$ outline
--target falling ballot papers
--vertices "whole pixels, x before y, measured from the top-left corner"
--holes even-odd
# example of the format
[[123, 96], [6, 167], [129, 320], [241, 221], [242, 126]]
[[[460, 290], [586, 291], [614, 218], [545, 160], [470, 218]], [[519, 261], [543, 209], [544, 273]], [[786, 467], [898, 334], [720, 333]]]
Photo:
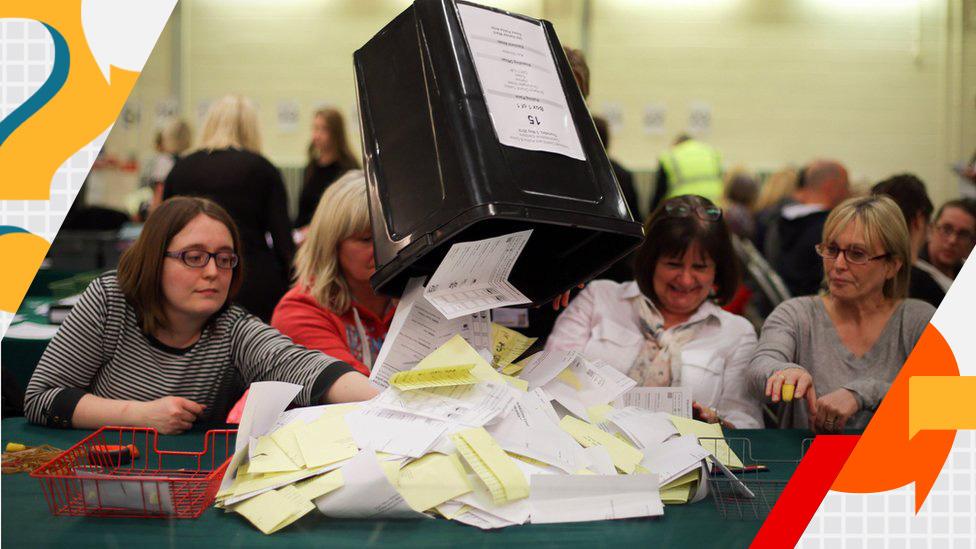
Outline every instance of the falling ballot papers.
[[[518, 332], [490, 324], [490, 309], [522, 300], [504, 277], [532, 231], [502, 237], [497, 246], [486, 241], [456, 244], [458, 259], [430, 277], [441, 287], [432, 291], [422, 278], [410, 280], [370, 377], [383, 392], [368, 402], [287, 409], [301, 387], [285, 383], [252, 383], [238, 433], [235, 452], [216, 498], [218, 507], [240, 515], [265, 534], [277, 533], [311, 512], [333, 518], [448, 519], [486, 530], [530, 523], [578, 522], [664, 515], [665, 506], [701, 500], [707, 493], [708, 460], [717, 461], [715, 439], [702, 446], [695, 432], [722, 435], [720, 427], [703, 425], [689, 417], [691, 394], [679, 387], [668, 388], [666, 398], [639, 387], [612, 365], [576, 352], [545, 351], [522, 357], [534, 342]], [[486, 280], [512, 299], [484, 299], [483, 287], [445, 294], [458, 278], [470, 275], [475, 264], [490, 275]], [[722, 473], [742, 464], [724, 443], [721, 447]], [[477, 263], [469, 263], [465, 254], [477, 254]]]

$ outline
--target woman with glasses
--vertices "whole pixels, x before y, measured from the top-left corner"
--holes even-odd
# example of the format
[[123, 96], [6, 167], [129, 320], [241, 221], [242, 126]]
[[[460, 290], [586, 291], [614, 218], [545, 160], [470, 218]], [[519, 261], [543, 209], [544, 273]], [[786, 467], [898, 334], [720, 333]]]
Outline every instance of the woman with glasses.
[[603, 359], [638, 382], [638, 386], [655, 387], [682, 386], [690, 389], [696, 415], [702, 419], [740, 428], [761, 428], [760, 404], [747, 391], [745, 371], [756, 344], [756, 334], [750, 322], [719, 308], [733, 297], [739, 282], [739, 270], [735, 254], [721, 210], [704, 197], [686, 195], [665, 200], [645, 224], [647, 238], [635, 255], [635, 280], [622, 284], [605, 280], [593, 281], [573, 300], [557, 321], [545, 347], [550, 350], [576, 350], [589, 359]]
[[53, 427], [90, 429], [105, 425], [148, 426], [168, 435], [189, 429], [196, 422], [222, 421], [231, 405], [252, 381], [283, 381], [303, 386], [295, 402], [300, 405], [365, 400], [377, 395], [365, 376], [339, 360], [300, 346], [229, 301], [241, 284], [244, 266], [238, 254], [240, 243], [237, 228], [226, 211], [207, 199], [179, 197], [164, 202], [148, 219], [138, 240], [122, 257], [117, 272], [108, 272], [92, 282], [46, 349], [30, 381], [25, 396], [25, 413], [31, 422]]
[[803, 400], [794, 407], [793, 426], [824, 432], [835, 432], [845, 428], [861, 429], [866, 426], [933, 314], [935, 309], [926, 302], [906, 298], [909, 283], [911, 256], [909, 236], [903, 216], [895, 203], [888, 196], [877, 195], [846, 200], [832, 211], [825, 224], [821, 243], [815, 248], [822, 257], [827, 292], [820, 295], [800, 297], [782, 303], [765, 322], [758, 347], [750, 365], [750, 376], [757, 394], [762, 392], [773, 402]]

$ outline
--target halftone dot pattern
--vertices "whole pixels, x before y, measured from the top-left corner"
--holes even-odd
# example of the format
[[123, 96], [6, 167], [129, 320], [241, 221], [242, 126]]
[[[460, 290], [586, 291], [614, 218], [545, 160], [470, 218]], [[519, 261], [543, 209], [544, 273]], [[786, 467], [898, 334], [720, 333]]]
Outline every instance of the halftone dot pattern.
[[[807, 549], [899, 549], [903, 548], [952, 549], [976, 547], [976, 447], [976, 433], [969, 431], [958, 431], [950, 454], [933, 488], [919, 513], [914, 513], [914, 485], [886, 492], [871, 494], [853, 494], [829, 492], [805, 531], [798, 546]], [[912, 463], [904, 463], [904, 467], [911, 468]]]
[[[52, 70], [54, 58], [54, 48], [51, 36], [42, 23], [21, 19], [0, 19], [0, 79], [0, 118], [7, 116], [40, 88]], [[110, 128], [65, 161], [58, 169], [52, 181], [49, 200], [0, 200], [0, 224], [20, 227], [49, 241], [53, 240], [109, 133]], [[5, 332], [14, 316], [0, 311], [0, 337]]]

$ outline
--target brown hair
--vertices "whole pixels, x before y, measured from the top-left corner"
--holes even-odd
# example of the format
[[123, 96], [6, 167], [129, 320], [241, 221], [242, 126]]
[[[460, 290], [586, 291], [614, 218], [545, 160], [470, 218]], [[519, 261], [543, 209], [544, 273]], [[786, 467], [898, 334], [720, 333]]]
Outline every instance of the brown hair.
[[[337, 164], [345, 170], [360, 169], [360, 163], [352, 153], [348, 143], [343, 116], [336, 108], [327, 107], [315, 111], [313, 119], [320, 117], [324, 119], [332, 140], [335, 145], [337, 154]], [[313, 174], [319, 156], [312, 142], [308, 145], [308, 162], [305, 172], [305, 182], [309, 180]]]
[[[699, 218], [694, 210], [715, 205], [709, 199], [695, 195], [682, 195], [662, 202], [645, 223], [646, 240], [636, 252], [635, 261], [635, 279], [643, 294], [657, 301], [653, 286], [653, 276], [660, 256], [671, 257], [680, 256], [696, 241], [716, 264], [715, 283], [717, 287], [713, 300], [720, 305], [728, 304], [737, 290], [740, 279], [739, 265], [726, 223], [721, 218], [715, 221], [707, 221]], [[691, 214], [680, 218], [670, 214], [665, 209], [670, 205], [685, 205]]]
[[[136, 242], [121, 256], [117, 272], [119, 284], [127, 300], [135, 309], [145, 334], [154, 334], [158, 329], [169, 327], [163, 308], [164, 296], [162, 287], [163, 255], [172, 240], [188, 223], [201, 214], [205, 215], [225, 225], [231, 234], [234, 250], [240, 257], [242, 250], [238, 229], [226, 210], [211, 200], [195, 197], [178, 196], [166, 200], [149, 216]], [[233, 273], [227, 302], [237, 293], [243, 279], [243, 263], [239, 262]]]
[[590, 73], [586, 59], [582, 50], [564, 46], [564, 51], [575, 79], [585, 100], [588, 97], [590, 89]]

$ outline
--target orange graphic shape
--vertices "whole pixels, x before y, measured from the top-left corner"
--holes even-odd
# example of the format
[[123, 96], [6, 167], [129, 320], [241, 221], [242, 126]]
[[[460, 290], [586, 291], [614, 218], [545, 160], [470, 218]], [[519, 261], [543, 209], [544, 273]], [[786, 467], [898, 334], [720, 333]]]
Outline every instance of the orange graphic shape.
[[77, 151], [92, 141], [114, 122], [140, 73], [111, 67], [111, 84], [107, 82], [97, 65], [83, 32], [80, 0], [50, 2], [0, 2], [0, 18], [19, 18], [35, 20], [49, 25], [61, 33], [70, 50], [70, 64], [67, 78], [63, 86], [50, 101], [13, 131], [0, 148], [0, 172], [3, 176], [0, 186], [0, 200], [49, 200], [51, 182], [57, 169]]
[[38, 270], [49, 248], [50, 244], [42, 238], [33, 234], [25, 233], [11, 233], [0, 236], [0, 257], [4, 261], [4, 266], [0, 271], [0, 310], [13, 313], [17, 310]]
[[959, 376], [959, 371], [955, 358], [947, 342], [934, 326], [930, 324], [916, 345], [831, 488], [836, 491], [852, 493], [872, 493], [893, 490], [915, 481], [916, 512], [920, 509], [939, 474], [951, 449], [956, 431], [924, 431], [909, 439], [909, 379], [914, 376]]
[[976, 411], [969, 400], [976, 392], [976, 376], [916, 376], [909, 379], [909, 438], [922, 431], [935, 431], [976, 430]]

